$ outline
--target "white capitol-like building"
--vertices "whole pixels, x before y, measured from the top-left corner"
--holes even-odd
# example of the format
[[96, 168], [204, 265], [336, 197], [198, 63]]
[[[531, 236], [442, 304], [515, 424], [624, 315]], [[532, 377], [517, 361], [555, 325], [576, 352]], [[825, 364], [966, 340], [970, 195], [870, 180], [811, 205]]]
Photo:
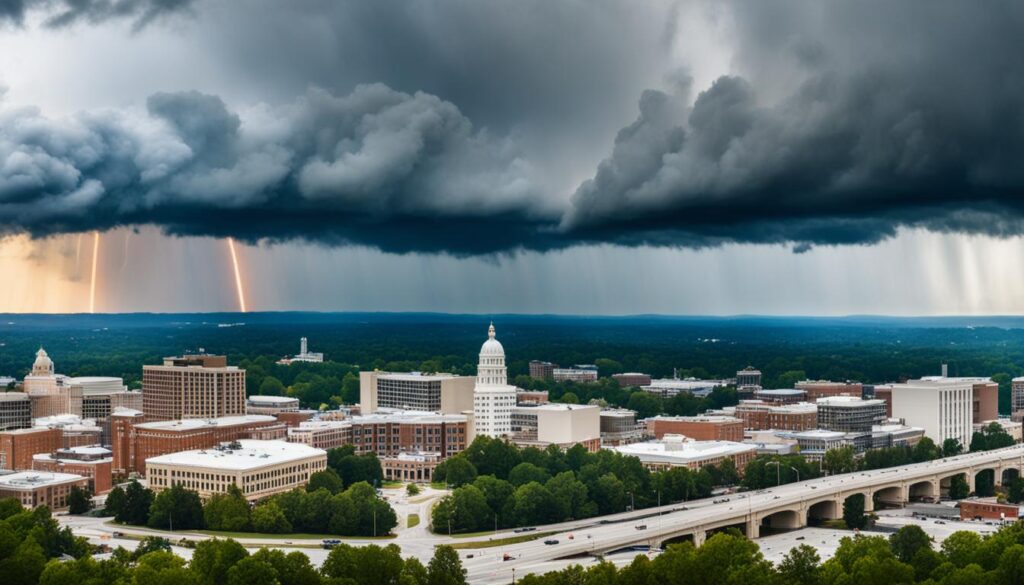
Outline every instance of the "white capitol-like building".
[[511, 434], [511, 415], [516, 406], [516, 388], [507, 383], [507, 371], [503, 346], [495, 337], [495, 329], [492, 322], [488, 331], [488, 340], [483, 343], [480, 351], [476, 382], [474, 389], [474, 430], [476, 435], [483, 435], [491, 437], [499, 437]]

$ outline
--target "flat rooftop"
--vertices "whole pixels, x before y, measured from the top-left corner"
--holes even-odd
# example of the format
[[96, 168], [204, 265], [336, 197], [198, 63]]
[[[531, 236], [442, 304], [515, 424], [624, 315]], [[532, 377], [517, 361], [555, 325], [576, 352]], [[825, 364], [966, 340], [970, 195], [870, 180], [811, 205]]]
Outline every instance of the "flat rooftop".
[[683, 463], [718, 457], [727, 457], [755, 451], [757, 447], [749, 444], [727, 441], [662, 440], [634, 443], [609, 448], [624, 455], [637, 457], [644, 461], [658, 461], [672, 463]]
[[29, 399], [28, 394], [21, 392], [4, 392], [0, 394], [0, 401], [28, 401]]
[[0, 489], [33, 489], [41, 487], [56, 485], [73, 482], [83, 479], [81, 475], [62, 473], [53, 473], [37, 471], [26, 471], [5, 475], [0, 475]]
[[264, 422], [273, 422], [278, 419], [269, 415], [241, 415], [206, 419], [187, 419], [141, 423], [135, 428], [151, 430], [186, 431], [208, 428], [225, 427]]
[[521, 411], [525, 412], [548, 411], [555, 411], [562, 412], [567, 411], [595, 409], [601, 409], [598, 405], [564, 404], [566, 403], [544, 403], [546, 404], [518, 406], [516, 408]]
[[252, 395], [247, 398], [247, 403], [258, 404], [276, 405], [283, 404], [295, 404], [299, 402], [297, 398], [282, 396], [260, 395]]
[[464, 422], [468, 420], [465, 415], [449, 414], [427, 411], [403, 410], [387, 410], [381, 409], [376, 412], [364, 415], [354, 416], [349, 419], [354, 424], [361, 424], [395, 422], [451, 423]]
[[377, 374], [378, 379], [383, 379], [405, 381], [425, 381], [444, 380], [456, 378], [476, 378], [471, 376], [460, 376], [449, 373], [434, 373], [412, 372], [403, 373], [379, 372]]
[[885, 401], [881, 399], [864, 399], [860, 397], [852, 396], [834, 396], [830, 397], [824, 397], [820, 398], [816, 401], [819, 406], [841, 407], [857, 407], [873, 405], [884, 405]]
[[147, 466], [151, 464], [242, 471], [307, 459], [320, 456], [326, 456], [326, 451], [300, 443], [270, 440], [239, 440], [239, 449], [215, 448], [178, 452], [150, 458], [146, 460]]
[[660, 415], [646, 420], [676, 422], [712, 423], [735, 423], [742, 422], [742, 419], [732, 416], [721, 414], [713, 414], [709, 415], [681, 416], [666, 416]]

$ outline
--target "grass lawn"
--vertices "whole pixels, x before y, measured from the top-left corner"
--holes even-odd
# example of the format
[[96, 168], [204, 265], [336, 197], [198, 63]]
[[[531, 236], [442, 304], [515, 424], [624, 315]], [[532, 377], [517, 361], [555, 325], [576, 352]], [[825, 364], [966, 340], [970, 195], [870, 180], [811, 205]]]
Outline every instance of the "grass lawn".
[[384, 481], [380, 484], [382, 489], [393, 489], [402, 487], [404, 485], [403, 482], [397, 481]]
[[[538, 533], [523, 534], [498, 540], [478, 541], [462, 543], [457, 543], [450, 546], [455, 549], [478, 549], [522, 543], [549, 536], [555, 532], [542, 532]], [[469, 536], [467, 535], [458, 535], [461, 536]]]
[[416, 526], [420, 523], [420, 519], [419, 514], [413, 513], [408, 515], [407, 526], [408, 528], [412, 528]]

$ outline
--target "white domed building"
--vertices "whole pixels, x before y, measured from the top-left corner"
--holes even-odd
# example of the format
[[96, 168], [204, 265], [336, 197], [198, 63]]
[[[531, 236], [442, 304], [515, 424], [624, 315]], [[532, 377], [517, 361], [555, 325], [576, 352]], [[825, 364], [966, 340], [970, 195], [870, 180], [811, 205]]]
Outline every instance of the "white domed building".
[[474, 434], [495, 437], [511, 435], [511, 414], [516, 405], [516, 388], [507, 384], [507, 371], [503, 346], [495, 337], [495, 329], [492, 322], [488, 331], [488, 338], [482, 346], [480, 351], [476, 383], [474, 390]]

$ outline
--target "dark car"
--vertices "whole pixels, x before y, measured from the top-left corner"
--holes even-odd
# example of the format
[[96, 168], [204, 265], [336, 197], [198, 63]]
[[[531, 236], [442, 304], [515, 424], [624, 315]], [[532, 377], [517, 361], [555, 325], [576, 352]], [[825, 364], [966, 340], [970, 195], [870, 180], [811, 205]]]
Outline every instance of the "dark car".
[[545, 546], [546, 545], [556, 545], [560, 542], [556, 539], [548, 539], [544, 541]]

